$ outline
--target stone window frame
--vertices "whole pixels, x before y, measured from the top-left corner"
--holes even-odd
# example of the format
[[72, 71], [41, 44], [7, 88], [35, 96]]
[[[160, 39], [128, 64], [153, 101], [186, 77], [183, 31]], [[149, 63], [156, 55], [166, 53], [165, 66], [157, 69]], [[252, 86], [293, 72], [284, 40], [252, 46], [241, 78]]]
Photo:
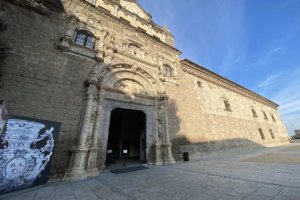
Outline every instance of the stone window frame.
[[273, 129], [269, 129], [269, 132], [272, 139], [275, 139], [275, 136], [272, 130]]
[[[66, 53], [71, 54], [77, 56], [83, 57], [96, 60], [98, 62], [103, 62], [103, 51], [99, 50], [98, 47], [100, 38], [95, 36], [94, 31], [96, 30], [93, 30], [82, 23], [74, 16], [72, 16], [69, 26], [64, 35], [61, 39], [59, 45], [58, 44], [58, 49]], [[84, 45], [76, 44], [76, 40], [78, 33], [79, 32], [84, 32], [91, 36], [95, 39], [94, 43], [93, 48], [89, 48]]]
[[258, 115], [255, 109], [256, 108], [251, 108], [252, 114], [253, 117], [258, 118]]
[[[168, 84], [173, 84], [178, 86], [177, 80], [176, 76], [177, 78], [176, 66], [175, 68], [176, 64], [170, 64], [170, 62], [165, 62], [161, 65], [160, 70], [160, 80], [163, 82], [170, 83]], [[165, 70], [166, 66], [169, 70], [167, 74], [165, 71]]]
[[[88, 49], [94, 50], [96, 45], [96, 41], [97, 43], [98, 41], [94, 34], [90, 31], [86, 29], [79, 29], [77, 30], [76, 30], [73, 42], [74, 42], [74, 44], [84, 47]], [[85, 36], [83, 43], [82, 45], [80, 42], [80, 37], [79, 39], [80, 34], [81, 36]], [[89, 46], [88, 41], [89, 43], [89, 39], [93, 40], [92, 41], [92, 46]]]
[[175, 77], [174, 70], [175, 69], [168, 64], [163, 64], [162, 70], [163, 72], [163, 76], [168, 78], [172, 78]]
[[265, 140], [265, 138], [262, 128], [260, 128], [258, 129], [261, 139], [264, 140]]

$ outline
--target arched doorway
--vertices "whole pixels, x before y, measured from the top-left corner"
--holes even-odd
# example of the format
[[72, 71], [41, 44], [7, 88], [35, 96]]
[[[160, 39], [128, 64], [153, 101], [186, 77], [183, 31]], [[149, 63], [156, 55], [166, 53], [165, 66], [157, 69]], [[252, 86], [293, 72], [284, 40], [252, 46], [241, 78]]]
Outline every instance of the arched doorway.
[[118, 167], [123, 164], [123, 159], [126, 158], [127, 166], [133, 165], [137, 165], [142, 164], [147, 162], [146, 159], [146, 115], [144, 112], [136, 110], [119, 108], [116, 108], [111, 111], [109, 130], [107, 145], [107, 150], [106, 159], [105, 163], [107, 168], [114, 168]]
[[[142, 111], [145, 115], [145, 149], [145, 158], [148, 164], [158, 165], [169, 163], [175, 163], [171, 150], [171, 144], [169, 136], [168, 116], [167, 115], [168, 98], [165, 94], [161, 82], [155, 78], [143, 69], [135, 65], [121, 64], [103, 66], [97, 65], [87, 81], [87, 92], [82, 121], [78, 136], [78, 141], [75, 146], [71, 149], [72, 154], [69, 168], [67, 174], [67, 179], [76, 180], [96, 175], [104, 169], [106, 159], [109, 142], [110, 124], [111, 119], [115, 121], [114, 112], [121, 113], [126, 111], [113, 111], [116, 109], [124, 109], [136, 111]], [[114, 147], [114, 151], [119, 151], [118, 147]], [[116, 142], [121, 142], [117, 138]], [[128, 142], [127, 146], [132, 145]], [[120, 123], [116, 121], [112, 123]]]

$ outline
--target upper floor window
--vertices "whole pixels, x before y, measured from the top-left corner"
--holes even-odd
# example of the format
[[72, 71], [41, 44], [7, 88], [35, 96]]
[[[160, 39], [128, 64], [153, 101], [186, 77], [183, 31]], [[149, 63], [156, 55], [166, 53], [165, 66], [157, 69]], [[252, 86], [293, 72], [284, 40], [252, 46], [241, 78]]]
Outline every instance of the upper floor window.
[[262, 129], [261, 128], [257, 129], [259, 130], [259, 133], [262, 140], [265, 140], [265, 137]]
[[266, 112], [262, 111], [264, 116], [264, 119], [268, 119]]
[[228, 100], [224, 100], [224, 103], [225, 109], [223, 110], [232, 111], [231, 106]]
[[94, 35], [88, 31], [84, 30], [80, 31], [78, 31], [76, 35], [75, 42], [75, 44], [79, 44], [78, 45], [86, 47], [90, 49], [94, 49], [95, 45], [95, 42], [96, 40]]
[[164, 65], [163, 68], [163, 73], [165, 77], [173, 77], [173, 69], [168, 65]]
[[275, 139], [275, 136], [272, 130], [270, 128], [269, 131], [272, 139]]
[[275, 121], [276, 121], [276, 120], [273, 114], [271, 114], [272, 120]]
[[200, 88], [202, 88], [202, 84], [201, 81], [197, 81], [197, 86]]
[[255, 109], [252, 108], [251, 110], [252, 110], [253, 117], [258, 117], [257, 113], [256, 113]]

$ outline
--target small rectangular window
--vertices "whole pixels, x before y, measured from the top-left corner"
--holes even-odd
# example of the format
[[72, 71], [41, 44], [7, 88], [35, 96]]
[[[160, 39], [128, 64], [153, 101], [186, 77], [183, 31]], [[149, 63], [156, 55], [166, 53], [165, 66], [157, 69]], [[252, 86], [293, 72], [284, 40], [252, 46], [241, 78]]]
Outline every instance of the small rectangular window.
[[275, 123], [276, 120], [273, 114], [271, 114], [272, 119]]
[[259, 132], [260, 136], [262, 140], [265, 140], [265, 137], [262, 129], [260, 127]]
[[84, 45], [88, 48], [93, 49], [95, 44], [95, 38], [88, 36], [86, 41], [86, 45]]
[[75, 43], [79, 45], [84, 46], [85, 41], [87, 36], [86, 35], [82, 33], [78, 33], [76, 39]]
[[197, 86], [200, 88], [202, 88], [202, 84], [201, 81], [197, 81]]
[[275, 139], [275, 136], [272, 130], [270, 128], [269, 131], [272, 139]]
[[172, 77], [173, 75], [173, 69], [168, 65], [164, 65], [163, 68], [163, 72], [165, 77]]
[[262, 111], [264, 116], [265, 117], [263, 118], [267, 120], [268, 118], [266, 112]]
[[256, 112], [255, 109], [252, 109], [253, 118], [254, 117], [258, 117]]
[[224, 110], [228, 111], [232, 111], [231, 106], [228, 100], [224, 100], [224, 104], [225, 108]]

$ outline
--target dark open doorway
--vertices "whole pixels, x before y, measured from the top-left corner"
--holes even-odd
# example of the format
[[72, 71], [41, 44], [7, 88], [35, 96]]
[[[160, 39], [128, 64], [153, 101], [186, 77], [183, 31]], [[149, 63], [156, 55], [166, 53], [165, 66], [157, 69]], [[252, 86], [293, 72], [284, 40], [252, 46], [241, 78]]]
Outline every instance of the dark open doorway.
[[[108, 142], [107, 146], [106, 165], [111, 167], [114, 165], [120, 165], [123, 161], [123, 157], [126, 156], [127, 163], [132, 165], [146, 163], [146, 116], [144, 112], [135, 110], [117, 108], [113, 110], [112, 109], [110, 121]], [[127, 154], [124, 155], [124, 150], [127, 150]]]

